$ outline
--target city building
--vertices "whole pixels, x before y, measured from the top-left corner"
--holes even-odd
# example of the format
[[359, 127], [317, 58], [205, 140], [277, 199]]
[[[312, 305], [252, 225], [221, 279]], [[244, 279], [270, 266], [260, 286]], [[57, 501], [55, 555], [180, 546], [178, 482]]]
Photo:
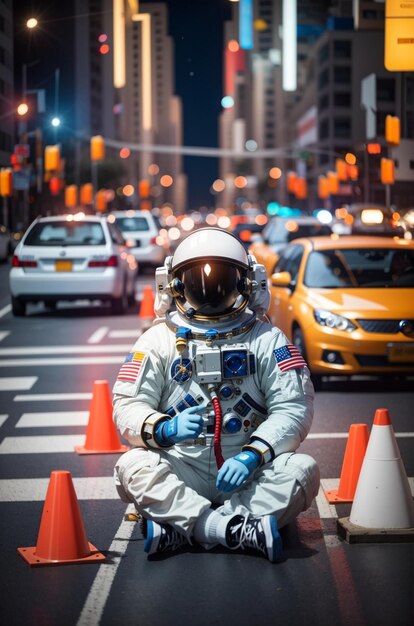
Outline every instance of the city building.
[[10, 167], [10, 155], [13, 150], [14, 142], [14, 132], [12, 120], [15, 114], [14, 86], [13, 23], [12, 0], [1, 0], [0, 3], [0, 163], [1, 167]]

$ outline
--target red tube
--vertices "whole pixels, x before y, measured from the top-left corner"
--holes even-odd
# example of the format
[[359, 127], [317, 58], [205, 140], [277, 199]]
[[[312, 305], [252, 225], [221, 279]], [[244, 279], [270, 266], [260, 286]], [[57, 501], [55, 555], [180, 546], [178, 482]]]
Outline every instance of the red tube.
[[212, 399], [215, 415], [214, 443], [214, 451], [216, 460], [217, 468], [220, 469], [224, 462], [224, 459], [222, 454], [221, 443], [222, 416], [222, 412], [219, 400], [217, 396], [213, 396]]

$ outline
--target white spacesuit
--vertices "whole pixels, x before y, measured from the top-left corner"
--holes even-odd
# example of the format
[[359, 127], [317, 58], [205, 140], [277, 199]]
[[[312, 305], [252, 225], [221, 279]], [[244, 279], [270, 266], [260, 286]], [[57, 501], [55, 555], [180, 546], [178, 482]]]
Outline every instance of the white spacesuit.
[[133, 447], [116, 462], [115, 479], [121, 498], [134, 504], [144, 521], [145, 549], [149, 554], [174, 549], [195, 541], [208, 549], [219, 544], [231, 549], [248, 548], [261, 552], [273, 562], [280, 558], [281, 544], [278, 528], [290, 522], [302, 511], [309, 507], [319, 488], [319, 470], [313, 458], [295, 452], [309, 432], [313, 416], [313, 388], [307, 367], [300, 353], [283, 334], [263, 317], [270, 301], [265, 269], [250, 256], [235, 237], [221, 229], [203, 228], [192, 233], [179, 244], [173, 256], [167, 258], [164, 266], [157, 269], [155, 310], [158, 316], [151, 327], [141, 335], [121, 368], [114, 386], [114, 418], [120, 433]]

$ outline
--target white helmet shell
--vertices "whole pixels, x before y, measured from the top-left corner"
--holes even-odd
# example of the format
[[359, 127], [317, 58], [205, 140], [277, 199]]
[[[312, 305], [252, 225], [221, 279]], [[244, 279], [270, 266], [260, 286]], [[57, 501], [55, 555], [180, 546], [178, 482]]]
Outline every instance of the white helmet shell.
[[215, 259], [236, 264], [246, 269], [249, 269], [249, 264], [247, 252], [237, 238], [226, 231], [215, 228], [203, 228], [193, 232], [189, 235], [177, 246], [172, 259], [172, 270], [173, 272], [179, 268], [184, 264], [201, 259]]

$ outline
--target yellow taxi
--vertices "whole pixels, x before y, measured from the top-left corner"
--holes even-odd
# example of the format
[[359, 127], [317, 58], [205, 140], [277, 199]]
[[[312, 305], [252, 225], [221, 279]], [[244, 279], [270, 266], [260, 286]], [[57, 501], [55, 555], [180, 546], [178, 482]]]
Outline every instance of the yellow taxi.
[[269, 278], [271, 295], [268, 316], [273, 324], [282, 329], [307, 360], [316, 386], [320, 384], [323, 375], [377, 375], [387, 373], [402, 375], [414, 374], [414, 240], [367, 236], [299, 238], [288, 244], [281, 252]]

